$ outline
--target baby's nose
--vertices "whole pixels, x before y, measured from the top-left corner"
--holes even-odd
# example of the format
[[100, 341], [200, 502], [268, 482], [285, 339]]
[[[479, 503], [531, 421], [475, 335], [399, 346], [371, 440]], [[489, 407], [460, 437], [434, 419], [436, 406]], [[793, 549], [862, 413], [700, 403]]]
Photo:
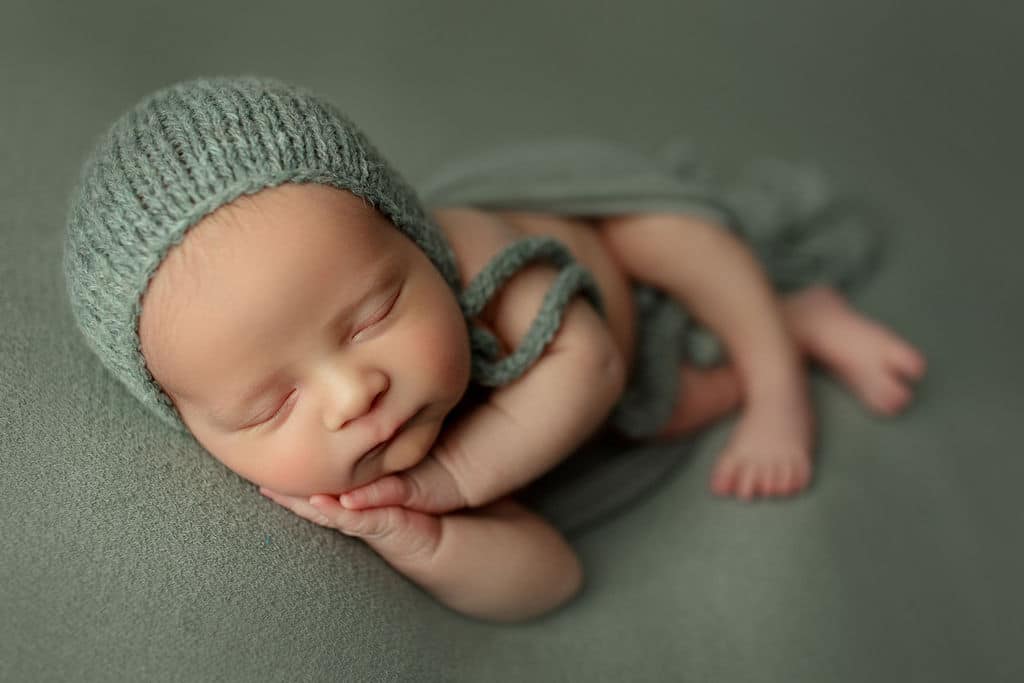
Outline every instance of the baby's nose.
[[389, 381], [386, 374], [377, 370], [358, 373], [339, 374], [330, 381], [325, 390], [324, 415], [325, 427], [333, 431], [343, 428], [348, 424], [373, 410], [389, 387]]

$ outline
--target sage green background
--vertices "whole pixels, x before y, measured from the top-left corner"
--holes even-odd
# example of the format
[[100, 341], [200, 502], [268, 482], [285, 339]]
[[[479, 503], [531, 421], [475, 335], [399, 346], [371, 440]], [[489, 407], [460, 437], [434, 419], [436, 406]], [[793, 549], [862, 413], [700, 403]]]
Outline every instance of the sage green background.
[[[0, 14], [0, 680], [1003, 681], [1024, 679], [1024, 577], [1021, 424], [1024, 331], [1021, 217], [1024, 13], [1015, 3], [899, 2], [514, 2], [293, 2], [56, 3], [6, 0]], [[774, 156], [818, 162], [837, 186], [869, 197], [888, 217], [885, 264], [855, 299], [857, 306], [918, 344], [931, 364], [912, 409], [897, 419], [874, 418], [835, 381], [816, 371], [812, 381], [821, 434], [814, 486], [797, 498], [747, 504], [710, 495], [706, 480], [735, 418], [710, 428], [688, 460], [646, 500], [574, 540], [587, 570], [586, 590], [564, 609], [524, 625], [495, 625], [468, 620], [436, 604], [353, 539], [310, 525], [256, 495], [248, 484], [148, 418], [87, 351], [70, 318], [59, 268], [66, 200], [91, 141], [124, 109], [159, 86], [196, 75], [260, 73], [309, 85], [343, 107], [415, 185], [447, 158], [495, 143], [582, 132], [653, 149], [672, 135], [690, 135], [708, 160], [725, 173], [749, 158]]]

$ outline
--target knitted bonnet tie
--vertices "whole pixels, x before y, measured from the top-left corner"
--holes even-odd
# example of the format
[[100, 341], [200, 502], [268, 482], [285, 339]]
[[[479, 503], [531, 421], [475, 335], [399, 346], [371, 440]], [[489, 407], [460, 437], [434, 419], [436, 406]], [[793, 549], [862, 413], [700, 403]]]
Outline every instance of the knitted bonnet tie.
[[[532, 366], [559, 329], [565, 304], [578, 292], [584, 293], [602, 315], [606, 315], [596, 283], [562, 243], [550, 237], [529, 236], [504, 249], [462, 290], [454, 254], [443, 234], [424, 210], [415, 192], [383, 158], [356, 125], [332, 105], [309, 90], [268, 78], [244, 76], [200, 78], [175, 84], [149, 94], [112, 124], [86, 159], [69, 206], [63, 264], [72, 314], [89, 347], [136, 398], [173, 428], [188, 431], [178, 411], [146, 367], [138, 334], [141, 299], [150, 279], [169, 250], [205, 215], [241, 196], [288, 182], [325, 184], [354, 193], [369, 202], [424, 251], [452, 289], [466, 318], [472, 356], [472, 380], [487, 387], [510, 383]], [[501, 346], [492, 334], [470, 322], [514, 273], [527, 264], [547, 260], [561, 269], [523, 341], [510, 355], [500, 359]]]

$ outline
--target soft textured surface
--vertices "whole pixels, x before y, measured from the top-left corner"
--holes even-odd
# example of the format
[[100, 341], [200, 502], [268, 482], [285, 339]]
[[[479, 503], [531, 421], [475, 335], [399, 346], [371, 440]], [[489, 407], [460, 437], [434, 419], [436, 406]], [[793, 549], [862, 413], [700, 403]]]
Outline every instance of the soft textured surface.
[[[1024, 325], [1020, 317], [1019, 122], [1024, 116], [1019, 82], [1021, 9], [936, 2], [920, 7], [880, 0], [841, 6], [829, 3], [633, 3], [601, 8], [586, 2], [493, 4], [299, 3], [284, 7], [204, 3], [75, 5], [14, 0], [0, 10], [0, 351], [0, 680], [904, 681], [1020, 680], [1024, 675], [1020, 481], [1024, 475], [1019, 443]], [[464, 620], [388, 569], [363, 543], [316, 527], [282, 509], [150, 416], [96, 361], [76, 335], [60, 275], [61, 229], [77, 166], [96, 135], [118, 112], [154, 87], [203, 73], [260, 72], [307, 83], [337, 100], [417, 185], [452, 158], [500, 143], [577, 133], [626, 141], [648, 151], [683, 133], [723, 170], [763, 157], [815, 160], [840, 187], [855, 189], [887, 214], [885, 262], [854, 302], [919, 345], [931, 364], [912, 410], [894, 421], [873, 417], [837, 383], [816, 371], [812, 384], [821, 433], [814, 485], [794, 500], [745, 504], [711, 496], [706, 479], [734, 420], [713, 427], [647, 498], [573, 539], [588, 575], [585, 590], [561, 611], [527, 624], [504, 626]]]

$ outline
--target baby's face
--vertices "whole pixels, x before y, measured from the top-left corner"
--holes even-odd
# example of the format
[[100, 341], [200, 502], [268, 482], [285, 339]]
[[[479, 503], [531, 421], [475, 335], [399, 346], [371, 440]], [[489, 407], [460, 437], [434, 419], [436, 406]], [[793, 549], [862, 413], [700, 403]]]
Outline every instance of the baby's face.
[[[464, 318], [449, 286], [424, 253], [370, 205], [354, 194], [323, 185], [290, 183], [265, 190], [217, 211], [192, 228], [162, 263], [145, 293], [140, 321], [141, 348], [151, 373], [175, 404], [191, 432], [212, 455], [248, 481], [288, 495], [337, 494], [417, 464], [429, 451], [447, 414], [461, 400], [470, 379], [470, 349]], [[400, 431], [384, 448], [366, 453], [404, 424]]]

